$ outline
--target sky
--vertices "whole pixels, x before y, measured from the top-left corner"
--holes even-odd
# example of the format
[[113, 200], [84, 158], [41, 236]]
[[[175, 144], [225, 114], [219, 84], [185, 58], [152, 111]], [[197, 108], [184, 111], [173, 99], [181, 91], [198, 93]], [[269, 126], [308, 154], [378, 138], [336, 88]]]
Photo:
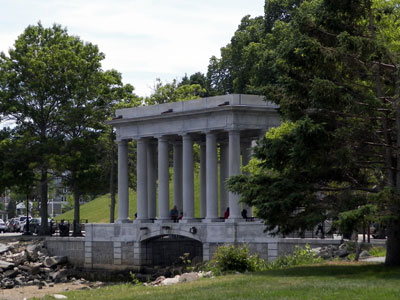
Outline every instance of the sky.
[[264, 0], [134, 0], [0, 0], [0, 51], [7, 52], [17, 38], [28, 25], [35, 25], [39, 20], [46, 28], [55, 23], [60, 24], [68, 29], [69, 34], [79, 36], [82, 40], [98, 45], [101, 52], [105, 53], [106, 58], [103, 62], [103, 70], [114, 69], [122, 73], [123, 82], [132, 84], [135, 88], [135, 93], [141, 96], [149, 96], [153, 89], [156, 78], [160, 78], [165, 83], [199, 71], [206, 74], [210, 56], [220, 56], [220, 48], [229, 43], [241, 20], [245, 15], [258, 16], [263, 15]]

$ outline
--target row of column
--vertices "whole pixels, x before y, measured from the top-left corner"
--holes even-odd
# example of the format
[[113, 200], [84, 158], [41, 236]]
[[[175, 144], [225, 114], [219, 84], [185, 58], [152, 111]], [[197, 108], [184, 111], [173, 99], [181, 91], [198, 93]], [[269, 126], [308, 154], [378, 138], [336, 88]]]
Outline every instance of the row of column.
[[[229, 142], [220, 144], [220, 210], [218, 215], [218, 174], [217, 141], [216, 132], [206, 132], [206, 142], [200, 144], [200, 216], [210, 222], [218, 219], [219, 214], [223, 216], [225, 210], [229, 205], [230, 211], [228, 222], [242, 219], [239, 201], [239, 195], [229, 192], [225, 188], [225, 180], [230, 176], [239, 174], [241, 164], [240, 156], [241, 150], [240, 131], [233, 130], [229, 132]], [[194, 172], [193, 149], [193, 137], [189, 134], [182, 134], [182, 142], [173, 142], [174, 203], [183, 213], [182, 222], [189, 222], [194, 220]], [[137, 222], [156, 218], [156, 157], [155, 145], [147, 138], [137, 139]], [[165, 136], [158, 137], [158, 221], [170, 220], [169, 201], [169, 168], [168, 141]], [[128, 181], [128, 148], [127, 141], [123, 140], [118, 143], [118, 188], [119, 206], [117, 223], [130, 222], [128, 215], [129, 210]], [[247, 165], [250, 155], [250, 144], [246, 144], [242, 149], [243, 155], [242, 162]]]

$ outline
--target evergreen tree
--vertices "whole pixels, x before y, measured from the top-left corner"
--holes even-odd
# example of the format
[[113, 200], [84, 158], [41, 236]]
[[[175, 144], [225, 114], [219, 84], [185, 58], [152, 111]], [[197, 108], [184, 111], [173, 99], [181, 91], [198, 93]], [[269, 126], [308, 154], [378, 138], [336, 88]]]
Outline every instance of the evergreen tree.
[[[254, 81], [267, 98], [279, 104], [284, 123], [280, 128], [271, 130], [255, 149], [258, 165], [250, 177], [240, 176], [230, 179], [230, 188], [241, 194], [244, 201], [257, 207], [261, 217], [265, 219], [270, 230], [278, 226], [280, 232], [310, 229], [327, 217], [349, 219], [349, 215], [343, 212], [350, 212], [354, 217], [364, 215], [366, 220], [373, 215], [386, 224], [388, 237], [386, 265], [400, 265], [400, 258], [397, 254], [400, 248], [400, 151], [399, 60], [400, 56], [399, 37], [400, 7], [397, 1], [366, 0], [346, 1], [311, 0], [294, 5], [288, 17], [279, 13], [265, 16], [266, 24], [270, 24], [265, 31], [265, 57], [271, 58], [268, 63], [264, 61], [273, 76], [269, 79], [262, 74]], [[270, 19], [277, 19], [271, 24]]]

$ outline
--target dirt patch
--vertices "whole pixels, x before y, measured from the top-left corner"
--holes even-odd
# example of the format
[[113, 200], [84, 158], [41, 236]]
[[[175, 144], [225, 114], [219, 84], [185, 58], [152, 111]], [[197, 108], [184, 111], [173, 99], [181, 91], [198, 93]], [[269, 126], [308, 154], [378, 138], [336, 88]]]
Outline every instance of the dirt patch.
[[0, 300], [19, 300], [37, 298], [41, 298], [47, 295], [57, 294], [61, 294], [64, 292], [74, 290], [91, 289], [87, 284], [65, 283], [58, 283], [53, 286], [43, 286], [42, 289], [39, 289], [38, 286], [25, 286], [16, 288], [8, 289], [0, 289]]

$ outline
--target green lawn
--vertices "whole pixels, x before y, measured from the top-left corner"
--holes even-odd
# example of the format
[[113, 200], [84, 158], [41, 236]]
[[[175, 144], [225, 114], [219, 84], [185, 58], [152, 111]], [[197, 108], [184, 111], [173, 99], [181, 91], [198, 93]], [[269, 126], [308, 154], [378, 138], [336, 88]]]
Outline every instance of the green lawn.
[[[81, 219], [88, 219], [88, 223], [109, 223], [110, 209], [110, 194], [105, 194], [107, 195], [100, 196], [89, 202], [85, 204], [80, 206], [80, 213]], [[195, 186], [195, 215], [198, 219], [200, 216], [200, 184], [199, 171], [197, 167], [195, 170], [194, 182]], [[129, 198], [129, 215], [131, 219], [134, 219], [134, 215], [136, 211], [136, 192], [131, 190], [130, 189]], [[74, 211], [71, 210], [54, 218], [59, 221], [62, 219], [73, 220]], [[170, 180], [170, 206], [172, 209], [173, 201], [173, 182], [174, 181]], [[115, 212], [115, 219], [119, 218], [118, 217], [118, 196], [117, 200]]]
[[[315, 266], [294, 267], [289, 269], [256, 273], [222, 276], [217, 278], [205, 279], [190, 283], [186, 283], [165, 287], [152, 287], [134, 286], [127, 284], [116, 285], [88, 291], [73, 291], [64, 293], [69, 299], [102, 300], [132, 300], [136, 299], [147, 300], [180, 300], [211, 299], [215, 300], [240, 299], [250, 299], [255, 300], [259, 299], [294, 300], [298, 299], [311, 300], [345, 300], [368, 299], [375, 300], [400, 299], [400, 268], [389, 268], [376, 264], [351, 264], [336, 263]], [[45, 299], [53, 299], [49, 297]]]

